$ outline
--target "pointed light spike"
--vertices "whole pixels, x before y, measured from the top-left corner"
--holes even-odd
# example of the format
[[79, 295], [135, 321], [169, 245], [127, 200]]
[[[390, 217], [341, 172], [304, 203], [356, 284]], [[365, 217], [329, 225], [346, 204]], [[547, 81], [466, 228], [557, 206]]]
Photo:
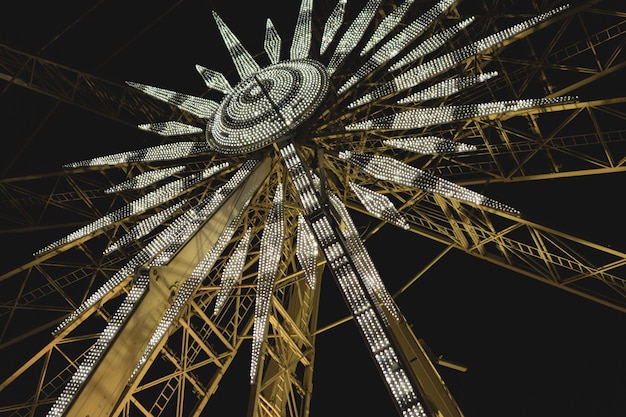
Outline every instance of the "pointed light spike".
[[152, 147], [108, 155], [76, 162], [63, 165], [66, 168], [72, 168], [92, 166], [113, 165], [129, 162], [148, 162], [174, 160], [183, 158], [204, 152], [210, 151], [210, 148], [206, 142], [200, 142], [191, 141], [187, 142], [178, 142], [159, 145]]
[[498, 202], [483, 195], [433, 175], [427, 172], [403, 163], [392, 158], [379, 155], [365, 154], [360, 154], [348, 151], [341, 151], [339, 157], [347, 161], [375, 178], [411, 187], [419, 188], [423, 190], [479, 205], [519, 215], [519, 211], [507, 205]]
[[440, 32], [426, 39], [408, 53], [400, 60], [390, 67], [389, 71], [394, 71], [404, 66], [414, 62], [418, 59], [436, 50], [441, 47], [463, 29], [475, 20], [475, 17], [470, 17], [460, 22], [455, 25]]
[[211, 176], [225, 168], [228, 164], [224, 163], [218, 166], [210, 168], [199, 175], [192, 175], [166, 184], [132, 202], [125, 206], [120, 208], [73, 232], [49, 245], [34, 254], [39, 255], [48, 251], [58, 248], [63, 245], [88, 236], [114, 223], [145, 211], [156, 206], [164, 203], [179, 195], [190, 187]]
[[271, 20], [268, 18], [266, 21], [266, 29], [264, 41], [264, 48], [272, 64], [277, 64], [280, 60], [280, 56], [282, 41], [278, 33]]
[[226, 78], [222, 73], [207, 68], [200, 65], [196, 65], [196, 71], [200, 74], [204, 81], [206, 86], [211, 89], [219, 91], [225, 94], [228, 94], [232, 92], [232, 87]]
[[148, 289], [150, 280], [148, 275], [138, 274], [130, 291], [116, 312], [111, 318], [102, 332], [96, 341], [86, 354], [75, 373], [72, 376], [49, 411], [47, 416], [59, 416], [66, 415], [67, 408], [84, 384], [86, 380], [91, 374], [97, 364], [136, 307], [137, 303], [141, 300], [143, 296]]
[[384, 139], [383, 144], [390, 147], [407, 150], [411, 152], [427, 155], [435, 155], [445, 153], [459, 153], [476, 151], [478, 149], [475, 146], [449, 140], [434, 136], [427, 136], [425, 137], [410, 137], [397, 139], [385, 140]]
[[332, 12], [329, 16], [325, 24], [320, 45], [320, 55], [323, 55], [326, 51], [328, 47], [334, 39], [336, 34], [340, 27], [343, 22], [347, 0], [338, 0], [336, 5]]
[[362, 50], [360, 54], [362, 57], [368, 52], [392, 31], [396, 27], [414, 2], [414, 0], [405, 0], [401, 5], [397, 7], [383, 19], [374, 32]]
[[166, 121], [164, 122], [158, 122], [138, 125], [139, 129], [157, 134], [161, 136], [171, 137], [172, 136], [179, 136], [199, 134], [204, 132], [203, 129], [195, 126], [189, 125], [176, 121]]
[[360, 41], [373, 18], [380, 5], [381, 0], [369, 0], [348, 28], [342, 37], [339, 41], [327, 67], [328, 74], [331, 75], [337, 70], [344, 60], [352, 51]]
[[[259, 161], [247, 160], [229, 181], [198, 205], [199, 210], [192, 209], [185, 212], [164, 230], [157, 235], [149, 244], [143, 247], [128, 263], [123, 266], [59, 325], [54, 332], [56, 334], [80, 317], [83, 313], [100, 302], [104, 296], [112, 291], [139, 268], [151, 261], [150, 265], [157, 266], [165, 264], [171, 259], [171, 254], [176, 253], [185, 242], [221, 204], [230, 194], [249, 174]], [[222, 169], [229, 165], [225, 163], [211, 169]], [[210, 171], [205, 171], [205, 174], [210, 174]]]
[[298, 218], [297, 234], [296, 239], [296, 256], [304, 272], [308, 284], [311, 289], [315, 289], [316, 283], [317, 261], [319, 254], [318, 246], [312, 231], [310, 228], [303, 215], [299, 215]]
[[302, 0], [301, 3], [290, 52], [290, 58], [293, 60], [309, 58], [309, 54], [311, 45], [311, 33], [313, 0]]
[[281, 256], [285, 230], [284, 222], [283, 189], [281, 183], [276, 188], [275, 194], [261, 239], [258, 278], [254, 317], [250, 374], [250, 382], [254, 384], [258, 371], [262, 343], [267, 332], [270, 304]]
[[485, 73], [474, 76], [456, 78], [445, 80], [423, 90], [417, 92], [397, 101], [400, 104], [406, 104], [438, 98], [448, 97], [457, 93], [476, 84], [484, 82], [493, 77], [497, 76], [497, 72], [493, 72]]
[[[339, 215], [344, 226], [342, 233], [344, 236], [347, 250], [357, 270], [363, 279], [362, 281], [366, 288], [372, 299], [376, 301], [375, 306], [380, 312], [382, 303], [396, 320], [400, 319], [397, 309], [378, 271], [369, 254], [347, 209], [339, 197], [332, 193], [328, 196], [331, 204], [335, 210]], [[388, 324], [387, 316], [381, 310], [381, 316], [386, 324]]]
[[455, 121], [519, 111], [524, 110], [543, 107], [576, 100], [577, 97], [565, 96], [563, 97], [515, 100], [453, 106], [414, 109], [387, 116], [359, 122], [346, 126], [346, 130], [352, 131], [357, 130], [385, 130], [389, 129], [396, 130], [412, 129], [443, 124]]
[[457, 0], [441, 0], [425, 13], [405, 27], [396, 35], [385, 43], [338, 89], [338, 94], [342, 94], [357, 83], [375, 70], [395, 57], [428, 28], [449, 6]]
[[174, 91], [151, 86], [132, 82], [127, 82], [128, 85], [153, 97], [199, 117], [209, 119], [213, 117], [219, 105], [216, 102], [199, 97], [184, 94]]
[[176, 295], [171, 305], [164, 314], [153, 333], [143, 353], [129, 379], [130, 382], [134, 381], [138, 374], [152, 355], [159, 343], [167, 334], [172, 327], [174, 322], [180, 315], [184, 307], [188, 305], [190, 299], [196, 292], [198, 287], [207, 276], [218, 258], [226, 248], [235, 232], [242, 215], [249, 203], [248, 199], [228, 224], [224, 227], [215, 243], [194, 268], [192, 272], [185, 280]]
[[183, 206], [187, 202], [184, 200], [143, 220], [128, 231], [128, 233], [123, 236], [107, 248], [103, 253], [105, 255], [109, 254], [117, 250], [123, 246], [133, 241], [135, 241], [145, 236], [157, 227], [161, 225], [165, 220], [169, 218]]
[[242, 45], [238, 39], [223, 21], [216, 12], [213, 11], [213, 16], [216, 22], [221, 35], [226, 45], [238, 73], [241, 79], [247, 78], [261, 69], [258, 64], [247, 50]]
[[504, 41], [512, 38], [528, 29], [566, 9], [569, 6], [563, 6], [522, 22], [451, 52], [412, 68], [400, 74], [391, 81], [383, 84], [349, 104], [348, 108], [354, 108], [418, 85], [423, 82], [452, 68], [470, 57], [478, 55]]
[[409, 225], [402, 215], [397, 210], [388, 197], [351, 182], [349, 184], [351, 189], [357, 196], [367, 211], [374, 216], [389, 223], [393, 224], [407, 230], [409, 229]]
[[218, 293], [216, 297], [216, 301], [213, 314], [214, 316], [218, 315], [231, 292], [236, 282], [240, 279], [245, 263], [251, 238], [251, 230], [249, 227], [247, 231], [239, 241], [234, 251], [224, 268]]
[[141, 189], [173, 175], [174, 174], [183, 170], [186, 166], [177, 166], [174, 167], [150, 171], [145, 172], [127, 180], [115, 186], [105, 189], [104, 192], [108, 194], [126, 190], [137, 189]]

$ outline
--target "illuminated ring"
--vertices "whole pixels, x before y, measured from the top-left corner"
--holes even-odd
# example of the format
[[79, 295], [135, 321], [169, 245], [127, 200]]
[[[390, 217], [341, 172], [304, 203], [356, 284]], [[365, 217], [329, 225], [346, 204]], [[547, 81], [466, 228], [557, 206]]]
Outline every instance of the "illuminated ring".
[[322, 102], [328, 90], [328, 78], [325, 67], [321, 63], [311, 60], [284, 61], [283, 62], [266, 67], [240, 82], [224, 99], [216, 112], [215, 117], [207, 127], [207, 142], [214, 150], [228, 154], [243, 154], [260, 149], [283, 139], [291, 137], [297, 128], [314, 113]]

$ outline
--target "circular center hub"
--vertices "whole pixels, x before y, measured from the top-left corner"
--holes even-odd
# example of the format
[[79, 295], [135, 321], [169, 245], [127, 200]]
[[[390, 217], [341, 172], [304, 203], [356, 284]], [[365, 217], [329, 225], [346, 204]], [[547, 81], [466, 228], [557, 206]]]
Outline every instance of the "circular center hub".
[[328, 90], [328, 78], [325, 67], [319, 62], [312, 60], [298, 60], [278, 63], [264, 68], [242, 81], [224, 98], [217, 111], [211, 126], [206, 127], [207, 141], [210, 146], [218, 151], [229, 154], [242, 154], [260, 149], [282, 139], [289, 138], [302, 123], [309, 118], [322, 102]]

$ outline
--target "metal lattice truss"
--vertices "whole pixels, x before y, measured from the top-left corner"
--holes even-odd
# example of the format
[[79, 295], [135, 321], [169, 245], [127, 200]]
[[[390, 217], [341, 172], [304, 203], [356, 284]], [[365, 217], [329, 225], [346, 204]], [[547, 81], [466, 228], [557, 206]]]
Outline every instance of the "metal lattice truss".
[[[383, 223], [393, 223], [444, 246], [441, 257], [454, 249], [626, 313], [626, 254], [535, 223], [498, 206], [474, 204], [375, 176], [346, 161], [345, 151], [361, 154], [373, 149], [384, 149], [385, 155], [462, 187], [472, 188], [483, 184], [626, 172], [626, 98], [604, 88], [624, 74], [625, 14], [614, 11], [610, 1], [581, 1], [477, 55], [471, 55], [427, 85], [408, 91], [414, 96], [405, 102], [366, 102], [337, 119], [336, 112], [372, 92], [381, 82], [369, 73], [320, 113], [315, 130], [307, 133], [312, 142], [298, 144], [302, 159], [313, 168], [313, 178], [321, 178], [325, 193], [337, 196], [350, 211], [380, 218], [380, 224], [361, 232], [364, 239], [376, 233]], [[179, 172], [180, 161], [144, 160], [143, 155], [99, 165], [0, 179], [0, 234], [56, 231], [54, 237], [79, 229], [136, 200], [131, 192], [104, 192], [125, 182], [132, 189], [141, 174], [146, 181], [144, 196], [156, 188], [149, 173], [159, 168], [180, 182], [194, 174], [197, 181], [180, 193], [168, 212], [150, 209], [112, 219], [106, 228], [89, 230], [0, 273], [0, 352], [27, 351], [30, 359], [13, 366], [0, 385], [0, 395], [12, 401], [3, 401], [0, 412], [8, 416], [40, 415], [52, 406], [101, 335], [100, 330], [111, 323], [121, 302], [137, 286], [126, 276], [66, 326], [56, 327], [146, 245], [140, 239], [123, 236], [152, 236], [225, 185], [246, 157], [220, 155], [197, 145], [184, 156], [184, 172]], [[323, 276], [325, 257], [310, 258], [306, 269], [298, 251], [300, 191], [274, 148], [255, 154], [268, 168], [232, 233], [209, 272], [167, 328], [167, 337], [158, 340], [139, 371], [112, 409], [122, 416], [200, 415], [213, 395], [236, 355], [252, 339], [263, 233], [277, 188], [284, 191], [284, 241], [267, 308], [266, 338], [259, 346], [260, 365], [252, 387], [250, 408], [256, 416], [307, 416], [311, 398], [319, 293], [312, 288]], [[145, 95], [128, 85], [115, 83], [0, 44], [0, 77], [2, 89], [26, 88], [128, 125], [174, 121], [181, 125], [145, 125], [154, 132], [197, 124], [200, 118]], [[455, 35], [441, 41], [452, 51], [510, 25], [506, 17], [514, 2], [486, 1], [479, 5], [453, 4], [425, 30], [428, 37], [456, 26]], [[389, 120], [414, 108], [415, 97], [440, 107], [545, 97], [540, 106], [518, 107], [417, 129], [387, 128]], [[212, 313], [231, 260], [237, 258], [237, 242], [248, 235], [250, 248], [229, 296], [220, 298], [221, 308]], [[352, 52], [340, 41], [331, 61], [338, 86], [352, 81], [345, 75], [358, 72], [360, 64], [341, 61]], [[326, 31], [314, 32], [313, 45], [323, 45], [339, 27], [327, 16], [341, 17], [345, 4], [341, 1], [324, 16], [313, 16]], [[254, 58], [242, 55], [230, 33], [222, 32], [240, 74], [248, 74]], [[225, 92], [233, 89], [222, 75], [200, 66], [199, 71], [208, 87]], [[280, 40], [270, 20], [264, 45], [272, 64], [280, 53]], [[522, 12], [534, 17], [560, 6], [545, 0]], [[463, 95], [450, 94], [448, 79], [465, 75]], [[296, 31], [291, 57], [298, 57], [308, 40]], [[298, 23], [306, 26], [310, 3], [304, 0]], [[224, 166], [218, 174], [201, 176], [208, 166]], [[381, 124], [365, 127], [356, 125], [364, 116]], [[375, 198], [379, 212], [367, 206], [368, 198]], [[428, 146], [453, 152], [423, 152]], [[428, 137], [429, 141], [406, 141], [407, 137]], [[105, 251], [122, 240], [127, 243], [116, 250]], [[556, 101], [556, 97], [577, 96], [576, 100]], [[395, 16], [390, 6], [381, 15]]]

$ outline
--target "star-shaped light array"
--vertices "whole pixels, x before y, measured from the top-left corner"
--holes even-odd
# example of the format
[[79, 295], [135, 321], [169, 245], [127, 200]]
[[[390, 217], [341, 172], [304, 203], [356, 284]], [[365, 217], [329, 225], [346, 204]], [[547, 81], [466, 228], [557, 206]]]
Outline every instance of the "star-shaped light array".
[[[250, 186], [248, 181], [264, 158], [279, 162], [283, 182], [294, 188], [295, 194], [286, 194], [282, 182], [274, 191], [258, 246], [257, 294], [252, 335], [251, 384], [257, 380], [275, 283], [280, 274], [279, 264], [285, 239], [296, 239], [296, 255], [309, 286], [314, 289], [318, 257], [323, 254], [400, 412], [405, 416], [436, 415], [432, 405], [426, 404], [418, 386], [411, 378], [388, 329], [401, 317], [374, 265], [335, 184], [325, 183], [312, 167], [315, 162], [304, 149], [322, 148], [351, 169], [358, 169], [375, 180], [436, 194], [484, 209], [517, 214], [516, 209], [394, 158], [388, 151], [429, 154], [474, 152], [478, 147], [446, 138], [419, 133], [426, 127], [568, 102], [572, 97], [536, 98], [442, 106], [431, 100], [462, 94], [467, 89], [480, 87], [499, 74], [491, 72], [437, 79], [465, 60], [496, 47], [563, 10], [566, 6], [551, 10], [452, 51], [441, 52], [445, 44], [474, 22], [472, 17], [426, 37], [425, 33], [456, 0], [441, 0], [424, 13], [404, 23], [415, 1], [405, 0], [376, 24], [374, 19], [382, 1], [369, 0], [343, 31], [346, 0], [339, 0], [324, 24], [320, 45], [314, 45], [312, 33], [313, 0], [302, 0], [288, 56], [282, 56], [283, 40], [268, 18], [263, 45], [268, 63], [265, 67], [248, 51], [217, 13], [212, 13], [240, 80], [232, 85], [224, 74], [197, 64], [196, 69], [208, 88], [223, 95], [218, 101], [130, 81], [128, 85], [193, 115], [205, 124], [188, 124], [173, 120], [142, 124], [138, 128], [166, 137], [193, 136], [197, 141], [174, 141], [144, 149], [98, 157], [66, 165], [67, 169], [138, 162], [173, 161], [174, 166], [146, 172], [105, 190], [108, 194], [152, 187], [134, 201], [48, 245], [36, 254], [59, 250], [68, 243], [92, 237], [98, 231], [155, 210], [104, 251], [109, 255], [133, 241], [145, 239], [143, 247], [57, 327], [56, 332], [64, 331], [132, 275], [136, 276], [131, 290], [48, 414], [61, 417], [150, 285], [144, 269], [167, 266], [185, 244], [235, 195], [243, 198], [217, 238], [178, 285], [128, 380], [134, 379], [231, 241], [238, 241], [228, 262], [224, 265], [212, 314], [218, 314], [241, 276], [253, 241], [251, 228], [236, 234], [260, 185]], [[360, 184], [351, 183], [341, 193], [354, 195], [370, 215], [402, 228], [411, 227], [391, 198]], [[215, 153], [231, 156], [228, 163], [208, 164], [200, 173], [186, 173], [185, 160]], [[184, 195], [220, 175], [229, 179], [191, 207]], [[337, 137], [358, 137], [373, 131], [380, 139], [379, 146], [364, 151], [351, 146], [349, 139], [333, 144]], [[298, 205], [297, 236], [285, 236], [285, 204]], [[354, 71], [348, 70], [347, 60], [357, 56], [361, 65]], [[330, 115], [324, 113], [327, 103], [340, 103]], [[374, 117], [361, 110], [369, 106], [379, 106]]]

